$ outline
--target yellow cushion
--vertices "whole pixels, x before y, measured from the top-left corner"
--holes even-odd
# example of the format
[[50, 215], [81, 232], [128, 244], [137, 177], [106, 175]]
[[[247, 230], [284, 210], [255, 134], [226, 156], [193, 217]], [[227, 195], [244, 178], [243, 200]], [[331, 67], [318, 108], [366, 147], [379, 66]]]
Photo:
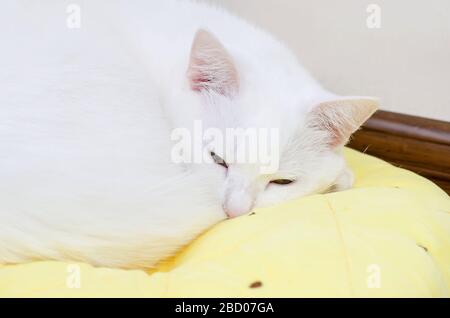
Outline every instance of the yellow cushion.
[[347, 149], [345, 155], [356, 176], [355, 188], [343, 192], [305, 197], [272, 208], [260, 209], [253, 214], [222, 222], [197, 239], [175, 257], [163, 263], [150, 273], [144, 271], [95, 268], [88, 265], [48, 261], [17, 265], [0, 265], [0, 296], [81, 296], [135, 296], [168, 297], [205, 296], [209, 297], [326, 296], [418, 296], [449, 297], [450, 280], [450, 197], [431, 182], [411, 172], [394, 167], [378, 159]]

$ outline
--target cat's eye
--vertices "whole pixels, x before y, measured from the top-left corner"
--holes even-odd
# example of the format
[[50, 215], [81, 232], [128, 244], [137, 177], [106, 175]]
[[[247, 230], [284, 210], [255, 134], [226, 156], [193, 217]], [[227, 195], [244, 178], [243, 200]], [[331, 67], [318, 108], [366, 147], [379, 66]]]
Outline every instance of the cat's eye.
[[210, 154], [215, 163], [222, 166], [226, 168], [228, 168], [228, 166], [226, 162], [219, 156], [213, 152], [210, 152]]
[[295, 181], [294, 180], [286, 179], [278, 179], [274, 180], [271, 180], [270, 183], [272, 183], [280, 185], [286, 185], [290, 184]]

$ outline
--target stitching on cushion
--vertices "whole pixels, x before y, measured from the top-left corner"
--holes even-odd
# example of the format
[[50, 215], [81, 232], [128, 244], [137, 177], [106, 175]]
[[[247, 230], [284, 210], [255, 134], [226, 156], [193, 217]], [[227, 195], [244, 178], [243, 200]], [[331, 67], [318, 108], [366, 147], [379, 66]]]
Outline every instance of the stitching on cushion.
[[337, 233], [338, 231], [338, 236], [341, 243], [342, 249], [342, 253], [344, 256], [345, 260], [345, 264], [349, 285], [349, 289], [352, 297], [355, 297], [355, 292], [352, 280], [352, 278], [350, 260], [348, 254], [348, 250], [346, 246], [342, 230], [337, 216], [336, 212], [333, 207], [327, 196], [324, 196], [325, 199], [331, 211], [332, 216], [335, 222]]

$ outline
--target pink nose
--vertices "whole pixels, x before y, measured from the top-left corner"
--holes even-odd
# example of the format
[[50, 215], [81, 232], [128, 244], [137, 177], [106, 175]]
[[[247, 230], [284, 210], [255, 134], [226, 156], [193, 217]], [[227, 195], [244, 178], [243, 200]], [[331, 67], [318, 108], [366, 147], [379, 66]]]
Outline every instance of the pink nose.
[[228, 197], [223, 205], [223, 209], [229, 218], [232, 218], [243, 215], [251, 211], [253, 205], [253, 201], [249, 197], [245, 196], [240, 196], [232, 195]]
[[245, 214], [251, 210], [246, 209], [241, 210], [235, 209], [230, 209], [224, 205], [223, 208], [228, 217], [228, 218], [232, 218], [240, 216]]

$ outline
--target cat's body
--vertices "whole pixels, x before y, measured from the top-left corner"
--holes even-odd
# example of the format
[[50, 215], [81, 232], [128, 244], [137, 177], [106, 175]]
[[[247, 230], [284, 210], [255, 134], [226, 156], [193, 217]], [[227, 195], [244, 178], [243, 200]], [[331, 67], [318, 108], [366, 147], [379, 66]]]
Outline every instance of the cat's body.
[[[232, 127], [279, 127], [283, 136], [301, 134], [300, 138], [319, 139], [320, 133], [300, 133], [318, 125], [305, 125], [312, 106], [330, 97], [303, 69], [288, 50], [271, 37], [222, 11], [194, 4], [165, 1], [97, 1], [81, 2], [81, 28], [66, 27], [67, 4], [57, 1], [44, 1], [34, 4], [24, 1], [7, 1], [0, 14], [0, 31], [4, 48], [0, 52], [0, 263], [12, 263], [40, 259], [54, 259], [86, 261], [96, 265], [132, 268], [150, 266], [188, 242], [202, 231], [226, 217], [226, 211], [242, 205], [233, 193], [240, 185], [251, 186], [240, 175], [243, 167], [230, 168], [226, 177], [221, 166], [175, 164], [171, 158], [171, 131], [177, 127], [191, 127], [194, 119], [201, 119], [209, 126]], [[211, 31], [229, 52], [239, 76], [235, 94], [216, 89], [208, 98], [218, 98], [217, 104], [205, 102], [205, 88], [196, 86], [202, 80], [190, 74], [194, 53], [190, 52], [193, 40], [197, 33], [197, 42], [214, 40], [202, 28]], [[245, 211], [255, 205], [320, 191], [346, 174], [339, 147], [345, 142], [346, 133], [337, 147], [318, 160], [312, 147], [318, 144], [303, 140], [294, 147], [302, 147], [302, 156], [312, 162], [295, 168], [292, 175], [315, 169], [321, 184], [304, 179], [306, 188], [287, 194], [256, 195], [240, 210]], [[293, 138], [283, 137], [281, 149], [291, 144]], [[210, 115], [213, 104], [221, 109], [220, 115]], [[253, 185], [251, 193], [262, 192], [263, 185]], [[331, 166], [321, 172], [317, 167]]]

